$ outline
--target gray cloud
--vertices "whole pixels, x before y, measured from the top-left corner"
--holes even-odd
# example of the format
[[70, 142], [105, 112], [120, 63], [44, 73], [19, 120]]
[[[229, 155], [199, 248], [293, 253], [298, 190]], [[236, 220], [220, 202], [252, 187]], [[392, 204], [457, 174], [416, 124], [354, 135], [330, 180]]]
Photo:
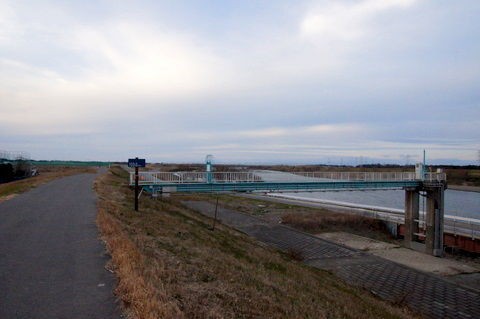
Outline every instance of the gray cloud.
[[114, 5], [110, 2], [73, 4], [1, 2], [0, 10], [0, 148], [27, 151], [37, 158], [122, 160], [131, 155], [143, 154], [153, 161], [200, 161], [209, 152], [228, 162], [299, 162], [354, 161], [360, 157], [403, 163], [407, 154], [419, 155], [425, 147], [432, 161], [475, 163], [480, 145], [480, 45], [478, 41], [480, 24], [474, 17], [480, 13], [480, 4], [469, 1], [450, 3], [404, 0], [388, 1], [364, 0], [360, 1], [326, 1], [300, 3], [278, 2], [270, 4], [225, 3], [214, 6], [152, 3]]

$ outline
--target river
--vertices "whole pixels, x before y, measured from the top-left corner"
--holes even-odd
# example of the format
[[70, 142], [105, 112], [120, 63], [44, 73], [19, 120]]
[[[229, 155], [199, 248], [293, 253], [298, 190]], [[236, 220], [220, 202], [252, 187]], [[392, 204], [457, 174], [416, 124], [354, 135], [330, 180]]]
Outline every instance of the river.
[[[287, 193], [285, 194], [293, 195], [307, 199], [311, 198], [318, 199], [322, 199], [359, 204], [389, 208], [404, 209], [405, 194], [403, 190], [377, 190], [375, 191], [333, 191], [311, 192]], [[480, 219], [480, 193], [451, 190], [447, 189], [445, 193], [445, 214], [450, 215]], [[290, 174], [282, 172], [264, 171], [256, 171], [256, 174], [260, 176], [265, 180], [273, 181], [290, 180], [295, 178], [299, 179], [300, 177]], [[421, 196], [420, 210], [425, 210], [425, 202]]]
[[[375, 191], [344, 191], [304, 193], [287, 193], [285, 194], [293, 195], [307, 199], [312, 198], [346, 202], [367, 205], [392, 208], [404, 209], [405, 193], [403, 190], [379, 190]], [[445, 193], [445, 214], [449, 215], [473, 218], [480, 219], [480, 193], [451, 190], [447, 189]], [[420, 210], [425, 210], [424, 201], [422, 196], [420, 204]]]

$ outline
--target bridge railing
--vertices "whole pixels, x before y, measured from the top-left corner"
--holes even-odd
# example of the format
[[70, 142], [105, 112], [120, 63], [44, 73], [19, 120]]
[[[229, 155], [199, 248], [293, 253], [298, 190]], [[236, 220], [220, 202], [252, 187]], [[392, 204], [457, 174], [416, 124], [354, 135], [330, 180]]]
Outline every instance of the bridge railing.
[[[254, 172], [139, 172], [139, 185], [146, 185], [172, 183], [231, 183], [244, 182], [242, 183], [269, 181], [268, 179], [262, 179], [261, 175]], [[300, 172], [284, 173], [283, 171], [284, 176], [279, 180], [277, 178], [276, 182], [306, 182], [363, 181], [416, 181], [416, 176], [414, 172]], [[445, 181], [446, 177], [445, 173], [427, 173], [425, 177], [425, 181], [436, 182]], [[130, 184], [134, 184], [134, 173], [130, 172]]]
[[[206, 183], [210, 182], [219, 183], [252, 182], [259, 182], [263, 180], [260, 177], [251, 172], [139, 172], [139, 185], [146, 185], [168, 183]], [[134, 184], [135, 176], [133, 172], [130, 172], [130, 184]]]
[[432, 173], [426, 173], [425, 176], [424, 180], [430, 182], [439, 182], [446, 181], [447, 178], [446, 173], [442, 172], [436, 172]]
[[414, 172], [295, 172], [291, 174], [304, 177], [306, 181], [324, 181], [328, 180], [355, 181], [412, 181], [416, 179]]

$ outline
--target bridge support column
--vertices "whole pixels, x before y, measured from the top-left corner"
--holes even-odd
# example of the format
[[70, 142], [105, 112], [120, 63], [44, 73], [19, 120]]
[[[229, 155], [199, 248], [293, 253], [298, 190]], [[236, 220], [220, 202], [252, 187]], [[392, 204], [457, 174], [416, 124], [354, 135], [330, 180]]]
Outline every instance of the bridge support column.
[[426, 215], [425, 219], [426, 223], [426, 238], [425, 242], [426, 246], [426, 253], [439, 257], [443, 256], [444, 211], [444, 186], [441, 185], [437, 187], [426, 188], [427, 197], [426, 200]]
[[419, 233], [419, 228], [418, 224], [419, 216], [419, 193], [418, 189], [414, 188], [412, 189], [405, 189], [405, 226], [404, 245], [409, 248], [415, 248], [417, 234]]

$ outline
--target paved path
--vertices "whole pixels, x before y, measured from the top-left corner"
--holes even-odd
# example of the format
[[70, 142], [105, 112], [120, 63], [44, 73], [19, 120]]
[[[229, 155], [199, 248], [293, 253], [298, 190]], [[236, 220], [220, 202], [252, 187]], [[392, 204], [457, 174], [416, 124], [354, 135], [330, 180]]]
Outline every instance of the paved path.
[[79, 318], [120, 318], [120, 312], [117, 307], [112, 291], [115, 284], [115, 277], [104, 268], [108, 259], [103, 245], [100, 240], [95, 221], [96, 214], [95, 197], [92, 187], [95, 174], [82, 174], [55, 180], [0, 204], [0, 318], [30, 318], [43, 319], [64, 318], [68, 319]]
[[[432, 318], [480, 318], [480, 293], [475, 290], [461, 287], [436, 276], [421, 272], [378, 257], [324, 240], [282, 225], [268, 223], [255, 217], [228, 209], [219, 208], [218, 212], [219, 218], [223, 223], [240, 230], [261, 241], [274, 246], [284, 251], [291, 250], [302, 256], [305, 263], [318, 268], [331, 271], [348, 283], [365, 288], [381, 298], [395, 303], [408, 305], [413, 310]], [[185, 201], [185, 205], [211, 217], [214, 211], [214, 205], [204, 202]]]

